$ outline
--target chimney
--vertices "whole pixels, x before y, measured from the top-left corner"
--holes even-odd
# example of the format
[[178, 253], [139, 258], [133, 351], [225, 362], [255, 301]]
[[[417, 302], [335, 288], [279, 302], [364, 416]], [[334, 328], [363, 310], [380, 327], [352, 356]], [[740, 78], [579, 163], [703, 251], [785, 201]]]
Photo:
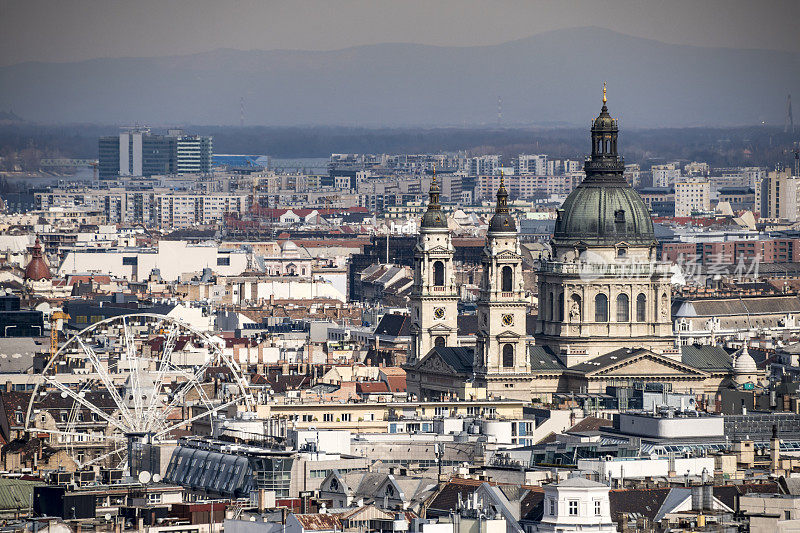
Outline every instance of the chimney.
[[779, 466], [780, 458], [780, 452], [779, 448], [780, 444], [780, 440], [778, 437], [778, 431], [777, 426], [778, 425], [774, 424], [772, 430], [772, 434], [770, 450], [771, 450], [770, 459], [770, 470], [772, 474], [777, 474]]

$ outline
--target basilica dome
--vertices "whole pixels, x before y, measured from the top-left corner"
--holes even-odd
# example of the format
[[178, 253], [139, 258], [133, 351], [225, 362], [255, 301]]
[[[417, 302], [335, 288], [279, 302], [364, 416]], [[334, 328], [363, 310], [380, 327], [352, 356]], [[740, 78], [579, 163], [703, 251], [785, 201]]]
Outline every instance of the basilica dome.
[[553, 240], [560, 244], [571, 244], [582, 242], [590, 246], [612, 246], [617, 243], [624, 242], [633, 245], [651, 245], [654, 240], [653, 226], [649, 211], [639, 195], [622, 180], [621, 183], [592, 182], [588, 178], [571, 193], [558, 211]]
[[586, 178], [567, 198], [558, 211], [553, 240], [556, 245], [572, 245], [583, 243], [589, 246], [611, 246], [623, 242], [632, 245], [653, 245], [654, 233], [650, 212], [637, 192], [632, 189], [624, 179], [624, 162], [617, 154], [617, 140], [618, 130], [617, 121], [609, 115], [604, 91], [602, 111], [592, 124], [592, 155], [586, 162], [584, 167]]

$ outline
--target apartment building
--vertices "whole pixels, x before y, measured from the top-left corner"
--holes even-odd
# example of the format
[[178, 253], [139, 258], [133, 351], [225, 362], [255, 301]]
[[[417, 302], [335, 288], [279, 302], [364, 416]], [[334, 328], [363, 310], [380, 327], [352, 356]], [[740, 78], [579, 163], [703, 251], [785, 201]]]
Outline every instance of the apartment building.
[[53, 207], [70, 208], [80, 208], [99, 212], [106, 223], [140, 223], [149, 227], [174, 228], [183, 228], [198, 225], [219, 224], [226, 214], [244, 214], [249, 207], [248, 194], [216, 193], [202, 194], [198, 193], [178, 192], [162, 189], [143, 191], [131, 191], [119, 188], [104, 190], [94, 190], [72, 191], [55, 190], [36, 194], [36, 203], [41, 210], [48, 210]]
[[675, 217], [686, 217], [691, 216], [695, 213], [704, 213], [710, 211], [711, 207], [710, 200], [711, 192], [710, 183], [702, 178], [687, 178], [675, 183]]

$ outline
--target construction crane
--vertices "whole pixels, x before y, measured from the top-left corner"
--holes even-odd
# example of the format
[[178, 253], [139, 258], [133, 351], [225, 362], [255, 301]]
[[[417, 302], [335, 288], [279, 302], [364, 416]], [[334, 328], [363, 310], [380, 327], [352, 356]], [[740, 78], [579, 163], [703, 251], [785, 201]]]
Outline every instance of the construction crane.
[[60, 310], [54, 310], [50, 316], [50, 352], [51, 356], [54, 356], [58, 350], [58, 320], [70, 320], [70, 315]]

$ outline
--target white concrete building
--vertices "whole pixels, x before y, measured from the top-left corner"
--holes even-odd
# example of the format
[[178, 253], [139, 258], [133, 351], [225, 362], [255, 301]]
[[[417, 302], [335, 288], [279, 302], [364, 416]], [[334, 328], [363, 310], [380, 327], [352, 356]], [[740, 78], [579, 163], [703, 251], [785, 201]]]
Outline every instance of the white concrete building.
[[135, 281], [146, 279], [155, 268], [160, 270], [162, 280], [167, 282], [194, 276], [208, 268], [219, 275], [232, 276], [241, 274], [247, 267], [247, 257], [245, 253], [220, 250], [218, 244], [190, 244], [185, 241], [172, 241], [160, 240], [156, 250], [139, 248], [119, 248], [88, 250], [73, 250], [68, 252], [58, 270], [58, 275], [62, 276], [72, 273], [89, 273], [94, 272]]
[[616, 525], [611, 521], [609, 495], [609, 487], [604, 484], [581, 478], [572, 478], [560, 483], [543, 486], [545, 492], [543, 516], [541, 522], [525, 528], [528, 533], [553, 533], [557, 532], [564, 533], [580, 531], [584, 533], [616, 533]]
[[708, 212], [711, 208], [711, 187], [709, 182], [702, 178], [696, 178], [692, 179], [685, 179], [675, 183], [675, 217], [688, 217], [697, 212]]

